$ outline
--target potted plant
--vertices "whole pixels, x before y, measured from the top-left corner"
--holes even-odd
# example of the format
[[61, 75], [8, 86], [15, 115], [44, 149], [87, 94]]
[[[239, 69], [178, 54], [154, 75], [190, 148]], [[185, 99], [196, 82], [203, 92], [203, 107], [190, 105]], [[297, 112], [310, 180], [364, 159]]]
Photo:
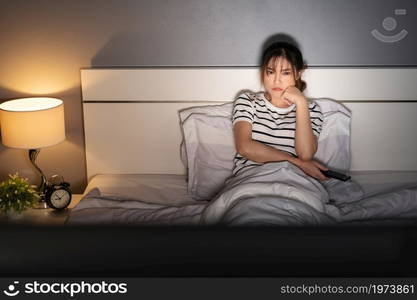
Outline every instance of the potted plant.
[[28, 179], [20, 177], [17, 173], [13, 175], [9, 175], [10, 178], [0, 183], [0, 211], [2, 211], [9, 215], [19, 214], [26, 209], [34, 206], [40, 197], [35, 189], [35, 185], [29, 185]]

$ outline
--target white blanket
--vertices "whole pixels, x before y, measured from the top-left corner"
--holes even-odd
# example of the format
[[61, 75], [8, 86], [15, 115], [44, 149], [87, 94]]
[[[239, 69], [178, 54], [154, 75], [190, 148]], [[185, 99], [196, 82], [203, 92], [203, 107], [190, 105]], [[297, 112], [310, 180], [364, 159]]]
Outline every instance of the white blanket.
[[366, 198], [360, 186], [353, 181], [343, 182], [332, 179], [326, 182], [321, 182], [307, 175], [300, 169], [288, 162], [275, 162], [247, 168], [243, 170], [236, 176], [229, 179], [221, 192], [211, 202], [197, 202], [193, 204], [181, 206], [170, 206], [152, 203], [148, 203], [146, 199], [141, 199], [136, 197], [122, 198], [116, 195], [102, 195], [99, 189], [93, 189], [72, 211], [67, 223], [71, 225], [84, 224], [129, 224], [152, 225], [215, 225], [219, 224], [235, 226], [248, 225], [309, 226], [334, 224], [359, 220], [403, 218], [417, 218], [417, 183], [406, 188]]
[[263, 224], [290, 225], [323, 224], [331, 222], [330, 218], [325, 215], [325, 204], [330, 200], [327, 191], [317, 180], [307, 175], [297, 167], [288, 162], [281, 162], [277, 163], [269, 163], [244, 169], [235, 177], [230, 178], [227, 182], [225, 187], [213, 201], [204, 209], [201, 219], [201, 224], [215, 224], [222, 223], [234, 225], [259, 225]]

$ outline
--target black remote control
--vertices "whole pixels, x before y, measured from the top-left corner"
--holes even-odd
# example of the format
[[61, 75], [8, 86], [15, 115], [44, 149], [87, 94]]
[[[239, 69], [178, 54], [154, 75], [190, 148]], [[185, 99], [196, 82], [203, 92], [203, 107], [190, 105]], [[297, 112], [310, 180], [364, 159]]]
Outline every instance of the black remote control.
[[344, 174], [335, 171], [329, 170], [326, 171], [322, 170], [320, 171], [327, 177], [334, 178], [342, 181], [346, 181], [352, 178], [350, 177], [352, 176], [348, 176]]

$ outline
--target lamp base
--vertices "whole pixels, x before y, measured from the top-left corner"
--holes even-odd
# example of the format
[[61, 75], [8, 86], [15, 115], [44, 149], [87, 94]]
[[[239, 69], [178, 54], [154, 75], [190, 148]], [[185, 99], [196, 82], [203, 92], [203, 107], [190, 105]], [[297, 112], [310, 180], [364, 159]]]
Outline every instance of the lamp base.
[[44, 174], [41, 169], [37, 166], [36, 161], [36, 159], [40, 151], [40, 149], [30, 149], [29, 152], [29, 156], [30, 160], [33, 165], [41, 175], [41, 181], [38, 187], [39, 194], [41, 195], [41, 198], [34, 208], [39, 209], [44, 209], [48, 208], [48, 206], [45, 200], [45, 191], [48, 184], [48, 182]]

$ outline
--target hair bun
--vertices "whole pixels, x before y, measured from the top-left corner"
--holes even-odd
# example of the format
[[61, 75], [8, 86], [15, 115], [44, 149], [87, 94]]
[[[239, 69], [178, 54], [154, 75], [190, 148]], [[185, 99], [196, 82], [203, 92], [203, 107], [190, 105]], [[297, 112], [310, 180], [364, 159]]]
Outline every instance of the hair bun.
[[306, 89], [307, 85], [307, 84], [304, 80], [300, 79], [298, 81], [298, 88], [300, 91], [304, 91]]

